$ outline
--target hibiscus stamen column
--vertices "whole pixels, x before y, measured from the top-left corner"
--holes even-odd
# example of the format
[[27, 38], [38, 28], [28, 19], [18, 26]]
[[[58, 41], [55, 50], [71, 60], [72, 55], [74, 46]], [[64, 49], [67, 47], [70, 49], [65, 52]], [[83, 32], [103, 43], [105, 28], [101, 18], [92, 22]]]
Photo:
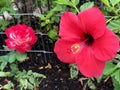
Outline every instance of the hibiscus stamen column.
[[80, 49], [80, 45], [78, 44], [73, 44], [70, 49], [73, 54], [74, 54], [78, 53]]

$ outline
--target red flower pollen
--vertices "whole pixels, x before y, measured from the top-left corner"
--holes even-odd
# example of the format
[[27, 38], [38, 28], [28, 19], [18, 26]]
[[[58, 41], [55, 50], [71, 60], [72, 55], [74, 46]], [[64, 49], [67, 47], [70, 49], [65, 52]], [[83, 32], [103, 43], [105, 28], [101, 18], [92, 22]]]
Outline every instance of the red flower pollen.
[[70, 12], [64, 12], [61, 18], [60, 23], [60, 29], [59, 34], [60, 38], [55, 44], [54, 50], [60, 60], [66, 63], [75, 64], [73, 63], [77, 64], [78, 68], [83, 75], [87, 77], [97, 77], [101, 75], [104, 69], [105, 63], [110, 60], [111, 60], [115, 57], [119, 47], [119, 42], [118, 38], [111, 30], [106, 27], [106, 23], [104, 15], [101, 12], [98, 8], [94, 7], [93, 7], [79, 13], [78, 16]]

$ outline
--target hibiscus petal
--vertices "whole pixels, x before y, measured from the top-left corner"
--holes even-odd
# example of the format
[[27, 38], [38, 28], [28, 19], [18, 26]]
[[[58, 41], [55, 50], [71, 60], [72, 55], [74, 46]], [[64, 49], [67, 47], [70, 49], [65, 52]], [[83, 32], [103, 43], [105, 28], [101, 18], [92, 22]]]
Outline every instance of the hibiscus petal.
[[92, 47], [95, 57], [102, 61], [107, 61], [113, 59], [116, 55], [119, 48], [119, 40], [117, 36], [110, 30], [107, 29], [105, 32], [105, 34], [101, 37], [95, 40], [95, 41], [92, 46]]
[[94, 57], [94, 56], [91, 49], [87, 47], [84, 47], [82, 51], [80, 52], [76, 58], [76, 62], [78, 66], [78, 68], [83, 75], [87, 77], [98, 77], [102, 74], [105, 64], [105, 62], [102, 62]]
[[75, 63], [75, 58], [76, 54], [73, 54], [71, 51], [71, 46], [74, 45], [75, 42], [71, 42], [63, 40], [59, 39], [61, 40], [58, 40], [55, 44], [54, 51], [57, 55], [59, 59], [63, 62], [73, 64], [71, 63]]
[[59, 35], [62, 39], [71, 40], [72, 41], [73, 40], [74, 42], [74, 39], [79, 39], [80, 38], [80, 34], [81, 32], [79, 26], [78, 17], [74, 14], [71, 12], [64, 12], [61, 18], [60, 23], [60, 28]]
[[86, 10], [79, 13], [78, 16], [80, 21], [81, 27], [82, 28], [83, 28], [86, 30], [84, 31], [92, 35], [95, 40], [97, 38], [104, 34], [106, 26], [106, 23], [104, 15], [102, 13], [98, 8], [94, 7], [92, 8], [90, 8]]

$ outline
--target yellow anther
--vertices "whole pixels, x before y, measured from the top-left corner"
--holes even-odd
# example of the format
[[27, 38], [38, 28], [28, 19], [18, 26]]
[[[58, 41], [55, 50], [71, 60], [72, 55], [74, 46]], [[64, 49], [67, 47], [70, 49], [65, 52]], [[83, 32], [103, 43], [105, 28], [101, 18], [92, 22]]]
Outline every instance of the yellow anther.
[[78, 53], [80, 49], [80, 45], [78, 44], [74, 44], [71, 46], [71, 50], [73, 54], [74, 54]]

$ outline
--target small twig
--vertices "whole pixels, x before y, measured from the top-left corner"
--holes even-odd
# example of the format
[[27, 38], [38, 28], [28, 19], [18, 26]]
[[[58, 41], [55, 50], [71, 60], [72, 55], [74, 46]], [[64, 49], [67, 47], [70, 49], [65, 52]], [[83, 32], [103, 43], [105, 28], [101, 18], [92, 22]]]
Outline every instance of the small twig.
[[87, 81], [85, 84], [86, 85], [84, 85], [82, 90], [86, 90], [87, 85]]
[[82, 86], [83, 86], [83, 81], [89, 79], [87, 78], [80, 78], [79, 80]]
[[104, 80], [104, 84], [105, 83], [109, 80], [110, 76], [106, 76], [108, 77]]

